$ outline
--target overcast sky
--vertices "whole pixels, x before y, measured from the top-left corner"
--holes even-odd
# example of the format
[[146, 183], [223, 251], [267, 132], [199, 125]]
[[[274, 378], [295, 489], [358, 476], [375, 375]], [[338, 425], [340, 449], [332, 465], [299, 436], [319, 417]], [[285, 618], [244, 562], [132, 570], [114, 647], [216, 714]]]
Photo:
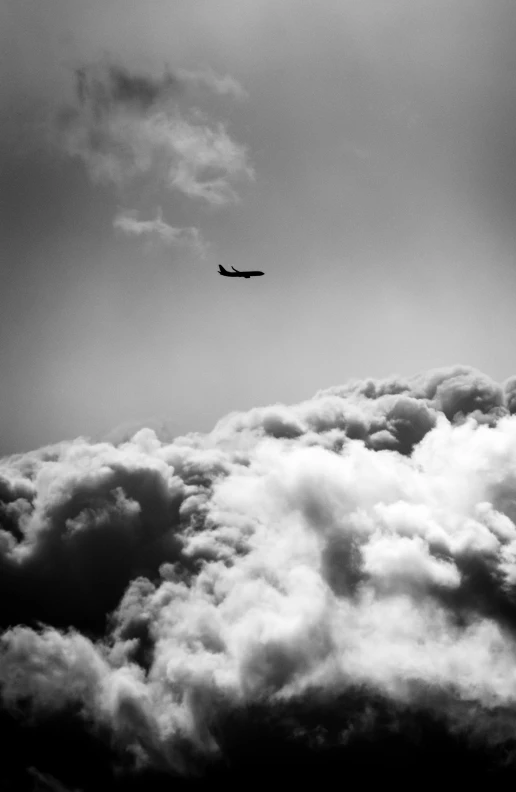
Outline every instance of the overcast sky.
[[[0, 157], [2, 288], [0, 292], [0, 454], [21, 451], [77, 435], [104, 437], [121, 426], [167, 423], [171, 433], [208, 429], [228, 410], [306, 398], [319, 389], [362, 376], [408, 375], [436, 366], [460, 363], [475, 366], [500, 381], [515, 372], [511, 352], [516, 340], [514, 211], [516, 203], [516, 9], [512, 0], [322, 0], [303, 3], [286, 0], [88, 0], [4, 0], [0, 9], [0, 50], [2, 54]], [[265, 278], [229, 281], [216, 273], [219, 266], [265, 270]]]

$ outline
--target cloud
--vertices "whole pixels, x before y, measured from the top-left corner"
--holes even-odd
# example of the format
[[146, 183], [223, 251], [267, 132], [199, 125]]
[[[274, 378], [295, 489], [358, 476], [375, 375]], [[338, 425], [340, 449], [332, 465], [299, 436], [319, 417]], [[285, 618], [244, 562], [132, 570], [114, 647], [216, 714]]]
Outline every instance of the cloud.
[[51, 792], [72, 792], [68, 789], [56, 779], [51, 776], [52, 775], [42, 773], [33, 767], [27, 767], [27, 773], [43, 786], [35, 787], [39, 790], [51, 790]]
[[176, 75], [188, 85], [205, 87], [220, 95], [226, 95], [238, 100], [246, 99], [248, 95], [246, 91], [236, 79], [227, 74], [223, 76], [217, 74], [210, 68], [194, 70], [179, 69]]
[[[87, 734], [99, 729], [131, 778], [146, 773], [189, 775], [230, 767], [233, 773], [294, 772], [293, 765], [316, 778], [339, 758], [351, 767], [365, 750], [369, 758], [359, 772], [394, 770], [397, 755], [409, 769], [419, 762], [430, 774], [445, 771], [434, 751], [440, 744], [457, 774], [512, 762], [516, 684], [516, 418], [511, 414], [512, 382], [502, 387], [477, 370], [460, 366], [408, 378], [356, 381], [320, 392], [301, 404], [269, 406], [227, 416], [208, 434], [191, 434], [162, 442], [151, 429], [143, 429], [117, 445], [80, 440], [1, 460], [2, 531], [0, 535], [1, 652], [0, 686], [6, 717], [30, 717], [35, 725], [71, 712]], [[60, 779], [58, 761], [44, 770], [70, 786], [75, 778]]]
[[194, 227], [175, 228], [163, 220], [162, 213], [160, 209], [155, 219], [144, 221], [138, 219], [138, 212], [120, 212], [113, 221], [114, 228], [130, 237], [140, 237], [145, 238], [149, 241], [156, 240], [167, 246], [184, 246], [196, 249], [201, 256], [204, 252], [205, 246], [199, 229]]
[[75, 102], [61, 111], [58, 120], [61, 143], [67, 153], [83, 162], [93, 180], [111, 183], [120, 188], [142, 180], [155, 189], [173, 190], [215, 206], [237, 202], [236, 182], [254, 177], [246, 148], [232, 139], [222, 123], [211, 124], [200, 110], [180, 110], [178, 100], [189, 80], [208, 84], [219, 92], [235, 93], [236, 87], [229, 78], [220, 78], [210, 72], [190, 73], [187, 79], [168, 74], [159, 79], [131, 73], [117, 66], [97, 65], [77, 69]]
[[179, 94], [182, 89], [182, 83], [178, 78], [169, 73], [158, 79], [145, 75], [132, 73], [118, 65], [109, 64], [77, 68], [75, 73], [76, 83], [76, 97], [80, 105], [91, 109], [95, 115], [99, 116], [108, 111], [114, 105], [126, 105], [135, 107], [143, 111], [147, 110], [153, 105], [158, 104]]
[[[141, 457], [137, 445], [128, 454], [108, 444], [89, 445], [81, 440], [71, 444], [25, 457], [2, 471], [7, 479], [20, 465], [27, 473], [27, 489], [21, 498], [15, 488], [3, 501], [0, 562], [1, 575], [0, 592], [5, 599], [3, 613], [4, 623], [15, 623], [38, 619], [60, 625], [72, 624], [88, 630], [101, 628], [107, 611], [115, 606], [129, 581], [140, 573], [154, 575], [163, 561], [175, 561], [180, 547], [172, 527], [179, 524], [179, 506], [183, 498], [183, 485], [167, 464]], [[51, 581], [59, 581], [58, 588]]]

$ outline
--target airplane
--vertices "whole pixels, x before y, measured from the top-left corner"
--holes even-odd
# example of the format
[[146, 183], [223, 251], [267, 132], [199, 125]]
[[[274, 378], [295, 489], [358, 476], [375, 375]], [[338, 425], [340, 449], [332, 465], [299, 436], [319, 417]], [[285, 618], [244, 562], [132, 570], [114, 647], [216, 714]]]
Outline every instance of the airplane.
[[235, 271], [233, 273], [226, 270], [223, 266], [219, 264], [219, 274], [229, 277], [240, 277], [249, 278], [255, 276], [260, 276], [265, 274], [261, 271], [250, 271], [242, 272], [238, 271], [233, 267], [231, 268]]

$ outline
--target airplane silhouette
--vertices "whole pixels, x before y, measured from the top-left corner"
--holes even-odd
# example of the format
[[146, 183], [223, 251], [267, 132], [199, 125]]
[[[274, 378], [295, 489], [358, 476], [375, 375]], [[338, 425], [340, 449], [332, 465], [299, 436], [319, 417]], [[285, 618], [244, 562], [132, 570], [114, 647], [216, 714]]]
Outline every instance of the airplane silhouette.
[[255, 276], [260, 276], [265, 274], [261, 271], [250, 271], [242, 272], [238, 271], [233, 267], [234, 272], [230, 272], [225, 270], [223, 266], [219, 264], [219, 274], [223, 275], [227, 277], [240, 277], [249, 278]]

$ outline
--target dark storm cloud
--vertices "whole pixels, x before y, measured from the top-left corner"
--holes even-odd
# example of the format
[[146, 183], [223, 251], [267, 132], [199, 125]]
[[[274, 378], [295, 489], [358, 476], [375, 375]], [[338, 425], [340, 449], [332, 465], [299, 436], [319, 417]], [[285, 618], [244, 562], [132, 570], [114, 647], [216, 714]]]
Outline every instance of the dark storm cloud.
[[[3, 460], [0, 469], [3, 505], [0, 550], [3, 633], [0, 666], [4, 721], [32, 713], [31, 730], [61, 715], [113, 739], [113, 751], [133, 779], [146, 772], [186, 776], [230, 765], [234, 772], [270, 767], [274, 754], [287, 771], [294, 761], [316, 775], [334, 761], [358, 762], [365, 745], [378, 751], [387, 742], [410, 765], [410, 755], [431, 767], [430, 747], [445, 746], [461, 761], [510, 753], [516, 696], [516, 419], [511, 415], [512, 379], [503, 388], [475, 369], [459, 366], [405, 379], [370, 380], [328, 389], [295, 406], [275, 405], [225, 417], [210, 434], [193, 434], [162, 443], [149, 428], [118, 444], [78, 441]], [[91, 788], [111, 771], [101, 762]]]

